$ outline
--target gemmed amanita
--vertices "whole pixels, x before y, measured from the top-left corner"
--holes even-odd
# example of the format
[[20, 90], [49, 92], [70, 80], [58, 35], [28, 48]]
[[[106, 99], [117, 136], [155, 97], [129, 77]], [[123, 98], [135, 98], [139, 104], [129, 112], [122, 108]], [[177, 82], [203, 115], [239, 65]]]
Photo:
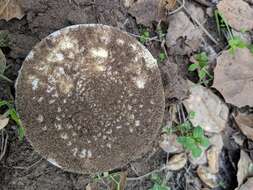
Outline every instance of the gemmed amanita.
[[109, 26], [90, 24], [92, 25], [76, 25], [62, 29], [51, 34], [34, 47], [25, 60], [16, 83], [16, 106], [26, 130], [26, 135], [35, 150], [53, 164], [67, 171], [82, 173], [92, 173], [106, 171], [120, 167], [141, 156], [148, 151], [161, 125], [164, 111], [164, 94], [159, 70], [156, 61], [145, 47], [126, 33]]

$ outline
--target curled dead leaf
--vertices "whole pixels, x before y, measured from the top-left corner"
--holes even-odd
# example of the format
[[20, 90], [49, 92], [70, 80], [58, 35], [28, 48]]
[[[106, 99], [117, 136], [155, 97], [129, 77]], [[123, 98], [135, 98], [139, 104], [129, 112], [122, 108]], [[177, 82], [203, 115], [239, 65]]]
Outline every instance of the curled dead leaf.
[[166, 8], [161, 6], [161, 1], [159, 0], [138, 0], [133, 3], [132, 4], [129, 10], [129, 13], [136, 18], [136, 20], [138, 24], [142, 24], [145, 26], [151, 26], [153, 21], [157, 21], [158, 22], [166, 19]]
[[165, 152], [170, 153], [179, 153], [183, 151], [183, 149], [182, 145], [177, 142], [177, 135], [173, 134], [169, 135], [167, 134], [163, 134], [161, 137], [161, 142], [160, 140], [159, 145]]
[[237, 124], [240, 129], [244, 135], [248, 137], [249, 139], [253, 140], [253, 114], [247, 114], [249, 115], [242, 113], [238, 113], [238, 114], [235, 118]]
[[217, 177], [216, 175], [211, 173], [209, 168], [208, 168], [204, 166], [199, 166], [197, 170], [197, 173], [199, 177], [208, 187], [213, 188], [217, 187], [218, 185], [217, 181]]
[[168, 170], [176, 171], [181, 169], [186, 165], [187, 161], [187, 155], [184, 153], [180, 153], [182, 154], [177, 154], [173, 156], [170, 159], [167, 164], [167, 166], [166, 164]]
[[22, 19], [24, 15], [24, 13], [22, 9], [21, 9], [19, 0], [1, 0], [0, 3], [0, 20], [3, 19], [7, 21], [12, 20], [10, 19], [15, 18]]
[[219, 172], [219, 156], [220, 152], [219, 152], [217, 147], [213, 146], [207, 151], [207, 154], [208, 166], [209, 168], [211, 173], [215, 174]]
[[6, 117], [2, 115], [0, 115], [0, 130], [7, 126], [9, 121], [9, 118]]
[[238, 163], [238, 169], [237, 176], [238, 186], [239, 188], [241, 184], [245, 181], [247, 177], [253, 174], [251, 170], [249, 169], [252, 167], [250, 167], [253, 163], [251, 159], [250, 158], [247, 153], [242, 150], [241, 149], [240, 159]]

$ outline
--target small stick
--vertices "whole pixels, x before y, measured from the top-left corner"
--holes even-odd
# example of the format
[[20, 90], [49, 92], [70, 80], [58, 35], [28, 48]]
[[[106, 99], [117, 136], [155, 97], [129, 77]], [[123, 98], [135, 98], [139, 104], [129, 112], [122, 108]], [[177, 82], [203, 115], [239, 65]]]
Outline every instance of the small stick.
[[[2, 141], [1, 139], [2, 143], [1, 150], [0, 158], [0, 162], [1, 160], [4, 156], [6, 152], [8, 139], [9, 135], [8, 137], [8, 133], [6, 133], [5, 132], [4, 129], [3, 129], [1, 133]], [[4, 133], [5, 133], [7, 135], [4, 135]]]
[[[215, 39], [214, 38], [205, 28], [197, 19], [193, 17], [191, 13], [189, 12], [185, 6], [183, 6], [184, 11], [186, 12], [189, 17], [191, 17], [191, 18], [200, 28], [209, 38], [209, 39], [215, 43], [217, 45], [219, 44], [217, 40]], [[177, 0], [182, 6], [183, 4], [180, 0]]]
[[128, 176], [127, 181], [132, 181], [141, 180], [149, 176], [154, 173], [160, 172], [166, 169], [167, 167], [168, 166], [164, 166], [159, 169], [154, 170], [141, 176], [137, 177], [129, 177]]

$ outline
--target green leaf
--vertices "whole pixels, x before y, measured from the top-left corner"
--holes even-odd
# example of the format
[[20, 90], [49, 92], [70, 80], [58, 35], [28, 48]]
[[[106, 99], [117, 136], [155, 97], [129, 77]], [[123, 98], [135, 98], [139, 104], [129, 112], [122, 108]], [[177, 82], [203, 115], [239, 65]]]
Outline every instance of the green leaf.
[[160, 176], [157, 174], [155, 173], [151, 175], [151, 181], [153, 181], [153, 182], [158, 184], [162, 184], [162, 180]]
[[186, 133], [193, 128], [192, 127], [192, 126], [190, 122], [188, 121], [185, 122], [177, 126], [178, 130], [182, 133]]
[[197, 113], [192, 111], [188, 113], [188, 118], [190, 119], [194, 119], [196, 115], [196, 114]]
[[192, 71], [191, 72], [196, 70], [199, 66], [196, 64], [192, 64], [188, 67], [188, 71]]
[[195, 158], [199, 157], [200, 155], [201, 157], [202, 152], [201, 147], [200, 149], [197, 145], [195, 148], [193, 148], [191, 152], [192, 152], [192, 156]]
[[186, 136], [182, 136], [177, 138], [177, 142], [183, 145], [187, 150], [191, 150], [195, 148], [196, 144], [195, 146], [196, 143], [195, 140], [191, 137]]
[[170, 188], [166, 186], [155, 183], [153, 187], [150, 189], [148, 190], [170, 190]]
[[209, 139], [203, 136], [200, 140], [201, 147], [202, 146], [206, 148], [210, 145]]
[[241, 48], [246, 48], [247, 46], [247, 45], [241, 38], [237, 36], [238, 37], [234, 37], [228, 40], [229, 48], [230, 46], [229, 51], [233, 54], [235, 53], [236, 49]]
[[166, 58], [166, 56], [164, 52], [161, 52], [159, 55], [159, 57], [160, 61], [164, 61]]
[[6, 60], [5, 56], [0, 48], [0, 74], [3, 75], [6, 69]]
[[2, 100], [0, 102], [0, 107], [4, 106], [8, 106], [9, 108], [9, 104], [10, 105], [8, 101]]
[[204, 132], [202, 128], [198, 126], [199, 127], [195, 127], [193, 131], [193, 138], [197, 139], [201, 139], [204, 135]]
[[200, 79], [201, 80], [205, 78], [206, 77], [206, 73], [204, 69], [201, 69], [198, 74], [198, 75]]
[[21, 142], [24, 138], [25, 134], [25, 128], [21, 126], [18, 127], [18, 133], [19, 139]]
[[196, 57], [197, 62], [198, 62], [201, 69], [207, 66], [208, 62], [208, 60], [209, 60], [207, 55], [206, 52], [203, 52], [196, 55]]

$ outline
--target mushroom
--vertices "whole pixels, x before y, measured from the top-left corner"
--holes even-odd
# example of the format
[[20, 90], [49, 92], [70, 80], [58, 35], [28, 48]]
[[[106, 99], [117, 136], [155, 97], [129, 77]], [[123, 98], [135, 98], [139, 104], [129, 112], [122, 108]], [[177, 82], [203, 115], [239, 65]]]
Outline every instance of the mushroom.
[[36, 45], [26, 58], [22, 66], [16, 84], [16, 107], [26, 129], [26, 136], [34, 148], [38, 152], [50, 162], [64, 170], [79, 173], [91, 173], [107, 171], [123, 166], [132, 160], [139, 158], [150, 149], [150, 145], [156, 137], [162, 122], [165, 104], [164, 93], [159, 70], [156, 61], [145, 47], [132, 37], [116, 28], [97, 24], [88, 24], [86, 25], [76, 25], [64, 28], [51, 34]]

